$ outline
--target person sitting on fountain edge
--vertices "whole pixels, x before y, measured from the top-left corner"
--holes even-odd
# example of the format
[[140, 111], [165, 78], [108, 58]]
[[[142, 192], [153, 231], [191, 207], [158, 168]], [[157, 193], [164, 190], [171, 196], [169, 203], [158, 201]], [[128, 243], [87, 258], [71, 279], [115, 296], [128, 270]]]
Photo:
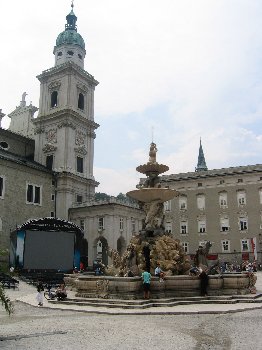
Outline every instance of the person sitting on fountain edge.
[[162, 270], [159, 263], [157, 263], [157, 265], [155, 269], [155, 276], [159, 277], [159, 281], [162, 282], [163, 282], [165, 274]]

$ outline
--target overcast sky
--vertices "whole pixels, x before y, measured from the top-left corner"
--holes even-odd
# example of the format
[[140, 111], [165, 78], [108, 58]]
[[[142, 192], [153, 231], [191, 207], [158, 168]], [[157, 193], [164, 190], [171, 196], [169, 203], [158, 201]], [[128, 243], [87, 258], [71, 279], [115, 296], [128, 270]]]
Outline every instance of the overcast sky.
[[[84, 68], [100, 82], [95, 91], [95, 121], [100, 124], [95, 142], [94, 176], [101, 183], [97, 190], [113, 195], [134, 189], [139, 177], [135, 167], [148, 161], [148, 151], [152, 136], [158, 147], [157, 160], [169, 166], [170, 170], [165, 174], [194, 171], [197, 161], [200, 136], [208, 169], [262, 163], [262, 0], [75, 0], [74, 12], [78, 18], [78, 31], [85, 40], [87, 53]], [[38, 107], [39, 95], [39, 82], [35, 76], [54, 65], [53, 49], [57, 35], [64, 30], [65, 18], [71, 9], [69, 0], [47, 0], [43, 1], [27, 0], [1, 1], [1, 53], [0, 57], [1, 81], [0, 110], [7, 115], [18, 105], [24, 90], [28, 94], [27, 101]], [[9, 118], [5, 117], [1, 127], [8, 128]]]

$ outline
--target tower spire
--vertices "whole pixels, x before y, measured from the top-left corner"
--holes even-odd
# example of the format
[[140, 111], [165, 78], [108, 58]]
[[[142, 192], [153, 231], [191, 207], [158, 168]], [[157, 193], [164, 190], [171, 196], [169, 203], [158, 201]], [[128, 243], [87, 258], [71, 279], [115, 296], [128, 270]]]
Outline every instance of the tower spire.
[[71, 4], [71, 8], [72, 8], [70, 12], [66, 17], [67, 23], [65, 26], [65, 30], [73, 30], [77, 31], [77, 27], [76, 24], [77, 18], [74, 13], [73, 8], [74, 10], [74, 0], [72, 0]]
[[201, 137], [200, 139], [200, 143], [198, 159], [197, 167], [195, 169], [196, 172], [203, 171], [207, 171], [208, 169], [206, 163], [204, 154], [201, 141]]

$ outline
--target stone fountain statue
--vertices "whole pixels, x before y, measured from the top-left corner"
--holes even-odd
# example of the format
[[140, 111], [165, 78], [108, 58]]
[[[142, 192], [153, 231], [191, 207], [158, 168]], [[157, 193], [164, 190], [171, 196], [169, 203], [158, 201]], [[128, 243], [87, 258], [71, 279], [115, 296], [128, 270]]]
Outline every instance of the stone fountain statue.
[[147, 177], [140, 187], [136, 190], [128, 192], [127, 195], [134, 199], [138, 200], [140, 203], [142, 208], [145, 212], [146, 216], [145, 217], [143, 228], [148, 236], [160, 235], [164, 233], [163, 221], [164, 219], [164, 207], [163, 203], [175, 197], [178, 193], [177, 191], [170, 189], [161, 187], [159, 175], [170, 169], [167, 165], [159, 164], [156, 160], [156, 153], [157, 151], [156, 144], [152, 142], [150, 146], [149, 156], [149, 160], [146, 164], [138, 166], [136, 169], [139, 172], [146, 175]]
[[172, 199], [179, 194], [174, 189], [162, 188], [159, 175], [169, 170], [168, 166], [158, 163], [156, 159], [157, 148], [155, 143], [151, 142], [149, 153], [149, 159], [147, 163], [139, 166], [135, 169], [139, 172], [146, 175], [145, 181], [135, 190], [128, 192], [127, 196], [137, 200], [145, 213], [145, 217], [142, 230], [139, 234], [131, 239], [130, 243], [122, 257], [114, 249], [109, 251], [113, 264], [109, 266], [106, 272], [111, 275], [126, 276], [133, 276], [140, 275], [142, 270], [149, 269], [153, 273], [157, 264], [160, 264], [161, 269], [168, 275], [178, 274], [182, 274], [190, 269], [190, 262], [186, 259], [186, 255], [179, 241], [170, 236], [165, 234], [164, 221], [164, 202]]
[[[156, 144], [152, 142], [150, 146], [149, 161], [145, 164], [137, 167], [137, 171], [146, 175], [146, 179], [136, 190], [128, 192], [127, 195], [141, 203], [141, 208], [145, 211], [145, 216], [143, 228], [138, 235], [132, 237], [122, 257], [115, 249], [108, 249], [112, 264], [108, 266], [101, 265], [104, 274], [97, 276], [79, 274], [76, 278], [75, 274], [67, 275], [64, 280], [77, 290], [76, 296], [84, 298], [108, 298], [135, 299], [141, 297], [142, 282], [141, 277], [142, 271], [149, 269], [152, 275], [157, 265], [165, 273], [164, 282], [156, 277], [151, 279], [151, 289], [153, 296], [166, 298], [175, 297], [197, 296], [200, 292], [200, 279], [196, 276], [188, 275], [191, 265], [181, 245], [179, 240], [173, 238], [171, 234], [166, 234], [163, 226], [164, 218], [163, 203], [175, 197], [179, 193], [174, 190], [161, 187], [160, 174], [168, 170], [166, 165], [158, 164], [156, 160], [157, 149]], [[224, 275], [222, 279], [220, 274], [209, 276], [208, 281], [208, 295], [225, 295], [255, 293], [256, 276], [252, 273], [248, 272], [244, 274]], [[211, 246], [211, 242], [207, 242], [206, 246], [197, 251], [195, 264], [199, 267], [207, 265], [206, 256]]]

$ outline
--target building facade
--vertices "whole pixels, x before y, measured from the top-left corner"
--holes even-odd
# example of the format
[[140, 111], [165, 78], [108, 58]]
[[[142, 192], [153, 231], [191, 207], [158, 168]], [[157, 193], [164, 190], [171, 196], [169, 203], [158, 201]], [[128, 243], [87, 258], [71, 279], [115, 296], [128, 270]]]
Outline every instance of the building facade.
[[[0, 246], [8, 249], [10, 233], [17, 227], [32, 218], [53, 217], [73, 221], [83, 229], [87, 244], [85, 248], [89, 266], [95, 259], [102, 259], [103, 263], [108, 263], [107, 250], [112, 247], [122, 253], [133, 234], [137, 234], [142, 227], [143, 212], [133, 203], [118, 200], [112, 197], [106, 201], [94, 201], [95, 193], [99, 183], [94, 179], [93, 169], [95, 132], [99, 125], [95, 122], [94, 105], [94, 95], [98, 82], [84, 67], [86, 52], [84, 40], [77, 31], [76, 23], [77, 19], [72, 8], [71, 12], [66, 16], [65, 30], [58, 35], [54, 49], [55, 63], [54, 67], [45, 70], [37, 77], [40, 82], [40, 96], [39, 109], [31, 104], [26, 106], [26, 93], [23, 93], [19, 106], [9, 115], [11, 122], [8, 130], [0, 128]], [[200, 141], [198, 164], [194, 172], [161, 176], [161, 185], [178, 190], [179, 196], [165, 203], [165, 230], [179, 239], [187, 254], [194, 254], [198, 247], [208, 241], [212, 242], [211, 252], [226, 261], [232, 261], [257, 258], [261, 263], [262, 221], [262, 165], [255, 165], [212, 170], [208, 170]], [[0, 109], [0, 125], [4, 114]]]
[[91, 265], [93, 260], [97, 259], [102, 260], [107, 266], [108, 262], [108, 251], [110, 248], [118, 251], [122, 256], [132, 236], [137, 234], [142, 228], [142, 220], [144, 216], [138, 205], [133, 204], [128, 201], [124, 201], [113, 197], [111, 197], [107, 202], [100, 201], [88, 203], [86, 205], [78, 206], [69, 210], [69, 219], [74, 222], [84, 230], [85, 234], [88, 238], [88, 254], [89, 260], [88, 264]]
[[194, 254], [199, 246], [208, 241], [212, 242], [211, 254], [217, 254], [221, 260], [239, 263], [243, 260], [254, 260], [262, 261], [261, 251], [262, 225], [262, 165], [258, 165], [235, 167], [212, 170], [204, 169], [198, 164], [195, 172], [167, 175], [161, 178], [162, 186], [167, 186], [178, 191], [180, 195], [169, 202], [165, 203], [165, 228], [180, 240], [187, 254]]
[[0, 248], [9, 248], [10, 234], [17, 226], [30, 219], [34, 218], [55, 216], [55, 185], [53, 172], [49, 170], [45, 167], [33, 161], [34, 147], [34, 141], [20, 135], [8, 131], [0, 128], [0, 223]]
[[[55, 59], [55, 66], [45, 70], [37, 77], [40, 82], [40, 91], [39, 108], [26, 104], [26, 93], [23, 93], [21, 102], [9, 116], [11, 122], [8, 130], [0, 129], [0, 244], [2, 248], [9, 248], [10, 232], [29, 219], [45, 217], [54, 217], [67, 220], [71, 220], [80, 225], [84, 232], [86, 244], [83, 250], [88, 254], [88, 260], [91, 266], [93, 260], [101, 258], [105, 264], [108, 260], [106, 252], [110, 248], [117, 248], [121, 253], [134, 232], [141, 228], [142, 213], [134, 204], [117, 200], [112, 198], [106, 202], [95, 201], [95, 190], [99, 183], [94, 179], [93, 170], [95, 131], [99, 126], [94, 120], [94, 92], [98, 83], [91, 74], [84, 69], [84, 62], [86, 54], [84, 38], [77, 32], [77, 18], [74, 13], [72, 3], [72, 10], [66, 17], [65, 30], [58, 35], [53, 52]], [[4, 113], [0, 112], [0, 125]], [[38, 115], [33, 116], [38, 109]]]

